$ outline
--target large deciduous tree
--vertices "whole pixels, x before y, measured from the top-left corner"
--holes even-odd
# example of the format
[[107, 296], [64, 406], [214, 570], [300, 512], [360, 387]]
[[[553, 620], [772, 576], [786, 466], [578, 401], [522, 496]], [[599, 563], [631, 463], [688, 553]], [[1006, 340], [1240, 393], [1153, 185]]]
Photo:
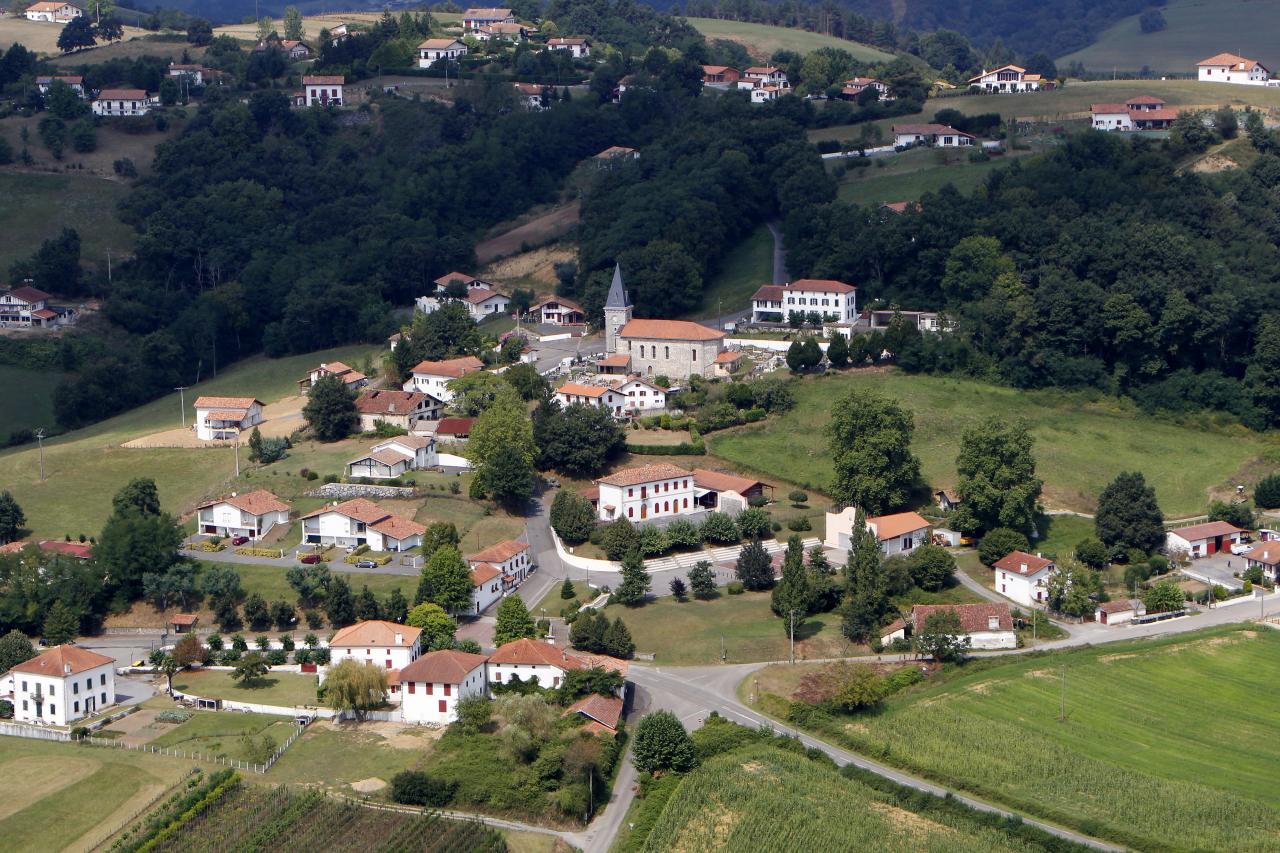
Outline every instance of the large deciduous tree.
[[424, 602], [412, 608], [405, 618], [405, 624], [422, 630], [423, 650], [430, 651], [453, 648], [457, 626], [455, 620], [438, 605], [430, 602]]
[[0, 544], [6, 544], [20, 539], [23, 534], [26, 521], [25, 513], [9, 490], [0, 492]]
[[906, 504], [919, 477], [919, 462], [910, 450], [914, 426], [912, 414], [884, 396], [872, 391], [857, 388], [835, 402], [826, 430], [835, 468], [831, 495], [839, 502], [877, 515]]
[[569, 545], [577, 545], [587, 540], [596, 525], [596, 515], [590, 501], [570, 489], [562, 489], [557, 493], [550, 510], [550, 522], [553, 529], [563, 542]]
[[346, 658], [330, 668], [325, 679], [325, 701], [333, 710], [353, 712], [358, 719], [363, 719], [368, 711], [378, 707], [385, 702], [388, 691], [387, 673], [383, 668]]
[[1154, 489], [1148, 485], [1140, 472], [1122, 472], [1100, 493], [1095, 519], [1095, 527], [1099, 539], [1115, 552], [1137, 548], [1149, 554], [1159, 548], [1165, 541], [1163, 514], [1158, 505]]
[[952, 517], [951, 523], [964, 532], [980, 532], [1004, 526], [1029, 535], [1038, 515], [1042, 482], [1036, 475], [1036, 465], [1033, 453], [1034, 441], [1026, 423], [991, 420], [964, 432], [956, 463], [958, 478], [957, 491], [961, 504]]
[[422, 570], [419, 588], [415, 603], [429, 601], [454, 614], [468, 610], [471, 604], [473, 586], [469, 569], [459, 550], [451, 545], [442, 545], [432, 555]]
[[768, 590], [773, 586], [774, 576], [770, 558], [759, 539], [752, 539], [741, 548], [735, 566], [736, 576], [745, 589], [752, 591]]
[[346, 437], [357, 427], [358, 419], [354, 394], [339, 377], [327, 375], [318, 380], [310, 389], [307, 401], [303, 409], [303, 417], [320, 441], [336, 441]]
[[533, 637], [536, 631], [535, 623], [523, 601], [518, 595], [509, 595], [502, 600], [497, 612], [494, 639], [494, 644], [498, 646], [523, 638]]
[[697, 754], [691, 739], [677, 717], [669, 711], [656, 711], [645, 716], [637, 726], [632, 756], [635, 767], [642, 772], [652, 773], [664, 770], [682, 772], [692, 769], [697, 763]]
[[625, 449], [625, 436], [617, 421], [609, 411], [601, 407], [576, 404], [563, 408], [555, 401], [548, 401], [540, 405], [533, 418], [533, 439], [539, 450], [538, 465], [543, 470], [553, 469], [569, 477], [588, 478], [599, 476]]

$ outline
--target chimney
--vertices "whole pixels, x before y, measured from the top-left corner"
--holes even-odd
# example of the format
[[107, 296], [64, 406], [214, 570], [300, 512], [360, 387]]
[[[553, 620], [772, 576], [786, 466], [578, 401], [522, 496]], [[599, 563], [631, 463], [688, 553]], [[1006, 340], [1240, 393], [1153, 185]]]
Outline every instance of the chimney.
[[1028, 571], [1028, 566], [1024, 561], [1020, 566], [1020, 571], [1024, 573]]
[[237, 497], [237, 492], [234, 491], [230, 493], [230, 496], [233, 498]]

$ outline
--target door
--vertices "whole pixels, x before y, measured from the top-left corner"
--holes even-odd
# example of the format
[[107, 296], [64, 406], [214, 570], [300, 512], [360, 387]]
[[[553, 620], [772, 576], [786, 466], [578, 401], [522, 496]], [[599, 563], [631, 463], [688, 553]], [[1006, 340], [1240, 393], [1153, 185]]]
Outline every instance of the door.
[[642, 520], [643, 519], [647, 518], [647, 505], [642, 503], [640, 516]]

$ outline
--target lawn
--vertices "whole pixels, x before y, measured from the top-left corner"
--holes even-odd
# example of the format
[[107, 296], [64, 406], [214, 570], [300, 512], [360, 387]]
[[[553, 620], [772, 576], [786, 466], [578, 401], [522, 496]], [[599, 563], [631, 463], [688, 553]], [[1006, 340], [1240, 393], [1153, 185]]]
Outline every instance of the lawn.
[[891, 62], [895, 57], [891, 54], [866, 44], [802, 30], [735, 21], [691, 17], [686, 20], [709, 40], [722, 39], [737, 42], [743, 45], [752, 56], [760, 60], [768, 60], [776, 50], [789, 50], [804, 54], [822, 48], [833, 48], [846, 51], [862, 62]]
[[[1192, 429], [1144, 416], [1125, 400], [1059, 391], [1025, 391], [954, 377], [912, 376], [896, 370], [862, 370], [805, 379], [796, 388], [797, 405], [791, 412], [762, 424], [715, 433], [707, 438], [714, 453], [737, 464], [797, 481], [810, 490], [830, 487], [831, 463], [823, 432], [832, 402], [854, 388], [868, 388], [889, 396], [914, 413], [916, 427], [913, 450], [921, 461], [923, 478], [933, 489], [955, 486], [955, 462], [962, 432], [999, 412], [1012, 412], [1028, 421], [1036, 440], [1035, 453], [1048, 507], [1092, 512], [1099, 492], [1120, 471], [1139, 470], [1154, 487], [1163, 510], [1171, 517], [1203, 512], [1213, 487], [1231, 487], [1237, 472], [1275, 450], [1269, 438], [1240, 429], [1213, 431]], [[1255, 466], [1257, 477], [1276, 465], [1272, 462]]]
[[762, 285], [773, 282], [773, 238], [767, 226], [761, 224], [728, 252], [722, 268], [707, 284], [700, 307], [686, 316], [693, 318], [711, 319], [725, 312], [731, 312], [750, 307], [751, 295]]
[[314, 722], [262, 779], [269, 784], [299, 784], [318, 785], [351, 793], [350, 784], [375, 779], [388, 783], [396, 773], [422, 764], [434, 741], [434, 732], [426, 728], [385, 723], [344, 724], [336, 727], [330, 720]]
[[[253, 760], [245, 738], [268, 737], [278, 746], [292, 734], [296, 727], [291, 718], [264, 714], [223, 711], [195, 711], [188, 721], [172, 726], [171, 730], [150, 742], [151, 745], [216, 756], [220, 755], [233, 760]], [[179, 689], [178, 681], [175, 677], [175, 689]]]
[[167, 758], [121, 750], [78, 746], [65, 743], [6, 737], [0, 750], [0, 833], [5, 851], [46, 851], [68, 849], [91, 849], [126, 822], [133, 814], [170, 786], [178, 782], [190, 765]]
[[266, 676], [247, 686], [233, 680], [231, 670], [205, 670], [185, 671], [173, 679], [174, 691], [210, 698], [288, 707], [293, 706], [316, 706], [318, 702], [317, 695], [317, 680], [316, 675], [286, 672], [268, 672]]
[[[0, 243], [0, 269], [7, 271], [13, 262], [29, 257], [45, 239], [57, 236], [65, 226], [76, 229], [82, 239], [81, 256], [85, 265], [101, 269], [104, 277], [107, 269], [106, 252], [111, 249], [117, 259], [130, 253], [134, 244], [134, 232], [115, 217], [116, 203], [128, 193], [130, 187], [125, 183], [79, 174], [50, 174], [0, 171], [0, 233], [7, 235]], [[0, 122], [0, 137], [7, 139], [16, 152], [20, 147], [16, 125], [9, 121]], [[57, 282], [36, 282], [43, 288], [57, 294]]]
[[14, 431], [20, 429], [34, 429], [42, 427], [49, 431], [55, 428], [53, 413], [53, 388], [63, 379], [63, 374], [34, 370], [6, 365], [0, 365], [0, 396], [9, 400], [23, 399], [23, 406], [6, 406], [0, 409], [0, 440], [6, 438]]
[[1275, 0], [1172, 0], [1160, 8], [1168, 25], [1163, 31], [1145, 34], [1141, 32], [1137, 15], [1121, 20], [1100, 34], [1093, 44], [1058, 60], [1059, 68], [1077, 60], [1093, 71], [1111, 70], [1136, 71], [1145, 65], [1157, 72], [1193, 73], [1197, 61], [1224, 50], [1259, 59], [1271, 68], [1280, 57], [1275, 52], [1275, 44], [1280, 32], [1276, 22], [1280, 11], [1280, 3]]
[[[558, 616], [562, 608], [569, 604], [572, 599], [565, 600], [561, 596], [562, 582], [555, 584], [537, 604], [529, 610], [535, 618], [541, 618], [544, 609], [548, 617]], [[579, 602], [585, 603], [591, 601], [597, 596], [597, 592], [591, 589], [584, 580], [573, 581], [575, 597]]]
[[[856, 726], [833, 721], [821, 726], [821, 735], [858, 751], [1041, 817], [1142, 849], [1269, 849], [1280, 830], [1280, 795], [1272, 783], [1280, 746], [1271, 735], [1280, 720], [1280, 712], [1271, 700], [1272, 685], [1280, 674], [1280, 635], [1272, 631], [1232, 626], [1164, 639], [1140, 640], [1050, 654], [990, 660], [950, 671], [937, 682], [891, 699], [883, 713], [862, 717]], [[1065, 671], [1066, 717], [1059, 720]]]
[[[988, 176], [997, 170], [1008, 166], [1012, 158], [995, 157], [983, 162], [970, 162], [966, 155], [946, 163], [936, 162], [919, 162], [915, 168], [896, 168], [892, 160], [916, 154], [932, 155], [939, 152], [911, 151], [885, 156], [890, 162], [883, 168], [872, 167], [848, 170], [839, 183], [838, 198], [842, 201], [859, 205], [882, 204], [888, 202], [919, 200], [925, 193], [936, 192], [949, 184], [965, 195], [984, 184]], [[880, 163], [880, 157], [872, 161]]]

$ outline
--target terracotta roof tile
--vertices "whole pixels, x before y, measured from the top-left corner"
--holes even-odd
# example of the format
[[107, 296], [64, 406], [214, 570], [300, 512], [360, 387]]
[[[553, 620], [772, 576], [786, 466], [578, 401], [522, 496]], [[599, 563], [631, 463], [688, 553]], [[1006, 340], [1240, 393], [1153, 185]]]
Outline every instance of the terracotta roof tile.
[[[951, 611], [956, 613], [960, 620], [962, 630], [966, 633], [971, 633], [995, 630], [1012, 631], [1013, 625], [1009, 605], [1001, 603], [979, 603], [973, 604], [913, 605], [911, 613], [913, 632], [918, 634], [922, 631], [927, 618], [934, 613]], [[991, 628], [990, 621], [994, 617], [997, 621], [997, 628]]]
[[453, 650], [439, 650], [424, 654], [400, 670], [400, 681], [458, 684], [462, 683], [470, 673], [483, 666], [487, 660], [486, 656]]
[[364, 414], [409, 414], [419, 408], [427, 399], [428, 395], [422, 392], [412, 392], [391, 390], [375, 389], [363, 391], [355, 401], [357, 411]]
[[502, 645], [489, 658], [490, 664], [538, 664], [554, 666], [564, 670], [574, 670], [587, 668], [579, 658], [551, 644], [526, 638], [522, 638]]
[[724, 332], [690, 321], [650, 319], [632, 319], [618, 332], [621, 338], [631, 338], [682, 341], [704, 341], [719, 340], [725, 337]]
[[402, 541], [414, 536], [422, 536], [426, 531], [426, 527], [420, 523], [394, 515], [389, 515], [385, 518], [369, 525], [370, 529], [393, 539]]
[[1002, 558], [994, 564], [993, 568], [1012, 573], [1016, 573], [1026, 576], [1032, 576], [1049, 567], [1053, 566], [1053, 561], [1048, 559], [1029, 554], [1021, 551], [1014, 551]]
[[525, 543], [513, 540], [505, 540], [489, 546], [467, 558], [469, 563], [478, 562], [503, 563], [528, 550], [529, 546]]
[[555, 389], [557, 394], [592, 397], [602, 397], [605, 393], [611, 389], [603, 386], [587, 385], [579, 383], [567, 383]]
[[876, 517], [867, 518], [867, 523], [874, 526], [878, 540], [885, 541], [930, 526], [928, 521], [915, 512], [908, 512]]
[[693, 472], [695, 484], [701, 487], [717, 491], [734, 491], [740, 494], [762, 484], [761, 481], [726, 473], [712, 471], [696, 467]]
[[[330, 641], [329, 646], [346, 648], [357, 647], [409, 648], [417, 641], [421, 633], [421, 629], [384, 620], [365, 620], [338, 630]], [[395, 641], [398, 635], [401, 641]]]
[[473, 586], [479, 587], [502, 575], [501, 571], [488, 562], [478, 562], [472, 566], [470, 572]]
[[233, 409], [246, 410], [256, 403], [261, 405], [261, 401], [251, 397], [205, 396], [199, 396], [194, 403], [194, 407], [200, 409]]
[[468, 373], [483, 369], [483, 362], [472, 355], [452, 359], [437, 361], [422, 361], [411, 370], [412, 374], [419, 374], [457, 378]]
[[1244, 555], [1246, 560], [1273, 566], [1280, 563], [1280, 542], [1272, 541], [1267, 541], [1259, 544], [1250, 551]]
[[436, 434], [457, 435], [468, 435], [472, 428], [475, 419], [468, 417], [447, 417], [441, 419], [438, 423], [436, 430]]
[[113, 658], [69, 644], [64, 644], [47, 650], [38, 656], [13, 667], [11, 671], [47, 676], [60, 677], [70, 674], [76, 674], [102, 666], [115, 663]]
[[247, 493], [230, 495], [201, 504], [197, 509], [207, 508], [222, 503], [227, 503], [243, 511], [256, 516], [271, 512], [289, 511], [291, 507], [269, 491], [264, 489], [258, 489]]
[[1205, 523], [1172, 529], [1168, 532], [1176, 535], [1188, 541], [1195, 541], [1243, 533], [1241, 529], [1224, 521], [1214, 521]]
[[607, 697], [596, 694], [592, 694], [577, 701], [567, 708], [562, 716], [566, 716], [577, 713], [597, 722], [611, 730], [616, 731], [622, 715], [623, 701], [617, 697]]
[[669, 463], [654, 464], [623, 469], [614, 473], [598, 479], [595, 483], [617, 486], [632, 486], [657, 481], [689, 477], [692, 472]]

